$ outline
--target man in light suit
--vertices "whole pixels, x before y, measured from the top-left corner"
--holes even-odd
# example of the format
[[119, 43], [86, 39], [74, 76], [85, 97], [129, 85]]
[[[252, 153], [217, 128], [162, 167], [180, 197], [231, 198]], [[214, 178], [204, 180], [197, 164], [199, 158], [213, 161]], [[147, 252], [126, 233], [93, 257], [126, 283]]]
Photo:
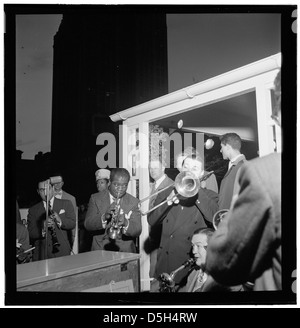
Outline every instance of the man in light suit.
[[[142, 230], [141, 221], [141, 215], [138, 206], [139, 200], [126, 192], [130, 178], [129, 172], [123, 168], [116, 168], [111, 170], [109, 189], [91, 195], [89, 202], [84, 224], [85, 228], [89, 231], [98, 232], [93, 236], [92, 249], [90, 250], [105, 250], [136, 253], [135, 239], [140, 235]], [[109, 230], [112, 224], [112, 216], [117, 210], [118, 214], [116, 219], [122, 236], [118, 236], [116, 239], [110, 238]]]
[[[254, 159], [246, 163], [241, 167], [239, 179], [240, 190], [233, 206], [219, 225], [217, 230], [208, 243], [207, 256], [207, 269], [216, 281], [225, 285], [234, 285], [250, 281], [254, 283], [253, 291], [282, 290], [281, 261], [281, 153], [274, 153], [269, 155]], [[272, 118], [281, 127], [281, 71], [275, 79], [275, 96], [277, 96], [277, 102], [273, 109]]]
[[[64, 181], [62, 176], [61, 174], [57, 174], [52, 178], [55, 178], [55, 183], [53, 183], [54, 189], [54, 196], [59, 199], [65, 199], [70, 200], [73, 206], [76, 216], [76, 225], [78, 225], [77, 218], [77, 212], [78, 214], [77, 207], [76, 198], [72, 195], [62, 189], [64, 185]], [[76, 233], [76, 229], [71, 230], [73, 231], [68, 231], [68, 236], [70, 244], [73, 245], [75, 238]]]
[[[155, 193], [160, 190], [165, 188], [171, 185], [173, 185], [174, 181], [168, 177], [165, 173], [165, 167], [160, 159], [155, 160], [151, 160], [149, 164], [149, 173], [151, 177], [154, 181], [150, 186], [150, 195]], [[151, 227], [149, 224], [149, 238], [145, 242], [145, 251], [150, 254], [150, 269], [149, 274], [150, 278], [154, 278], [154, 273], [157, 260], [157, 252], [160, 242], [161, 236], [162, 226], [163, 225], [159, 224]], [[152, 209], [157, 195], [150, 198], [149, 205], [149, 210]]]
[[[54, 188], [49, 179], [38, 182], [38, 192], [42, 200], [42, 201], [33, 206], [29, 209], [27, 218], [29, 235], [32, 246], [35, 247], [32, 259], [34, 261], [63, 256], [70, 255], [71, 250], [71, 246], [68, 239], [67, 231], [71, 231], [75, 226], [76, 218], [72, 203], [68, 200], [58, 199], [54, 197]], [[49, 200], [49, 205], [52, 209], [52, 213], [49, 213], [48, 221], [48, 225], [46, 228], [46, 201]], [[53, 234], [56, 234], [59, 245], [58, 247], [53, 247], [52, 240], [53, 242]], [[47, 234], [47, 255], [46, 252], [46, 232]], [[47, 192], [49, 193], [47, 198]]]
[[[162, 223], [162, 234], [157, 256], [157, 262], [154, 277], [156, 279], [163, 273], [170, 273], [179, 267], [190, 257], [191, 245], [191, 239], [195, 229], [210, 226], [214, 215], [218, 209], [217, 205], [218, 197], [217, 193], [205, 188], [200, 188], [198, 192], [195, 196], [188, 198], [184, 198], [180, 196], [176, 197], [173, 186], [160, 193], [156, 199], [154, 205], [161, 203], [165, 198], [171, 201], [159, 207], [148, 215], [148, 223], [152, 226]], [[204, 172], [203, 159], [193, 154], [186, 157], [182, 166], [182, 171], [190, 171], [199, 179], [203, 176]], [[175, 278], [175, 283], [178, 285], [188, 272], [188, 268], [179, 272]], [[156, 283], [154, 279], [151, 287], [155, 288]]]

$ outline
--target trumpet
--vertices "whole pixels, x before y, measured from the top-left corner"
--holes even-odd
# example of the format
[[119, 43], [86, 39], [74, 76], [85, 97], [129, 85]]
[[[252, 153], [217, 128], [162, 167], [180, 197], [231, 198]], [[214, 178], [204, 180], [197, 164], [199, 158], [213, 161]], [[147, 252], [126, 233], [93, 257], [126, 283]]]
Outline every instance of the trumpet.
[[121, 238], [122, 234], [122, 228], [119, 224], [118, 226], [118, 219], [120, 211], [120, 200], [119, 195], [118, 193], [116, 203], [116, 207], [112, 214], [111, 219], [111, 225], [108, 230], [108, 234], [109, 238], [114, 240], [117, 239]]
[[223, 220], [229, 211], [229, 209], [222, 209], [218, 211], [214, 214], [212, 222], [214, 228], [216, 231], [219, 225]]
[[160, 274], [159, 278], [158, 276], [159, 286], [159, 292], [175, 292], [175, 277], [178, 272], [186, 268], [187, 267], [192, 265], [195, 264], [196, 260], [193, 258], [191, 258], [186, 261], [178, 268], [170, 273], [171, 274], [164, 273]]
[[[196, 175], [189, 171], [183, 171], [176, 176], [174, 183], [164, 188], [159, 190], [151, 195], [141, 200], [140, 199], [139, 205], [143, 202], [169, 188], [174, 186], [177, 192], [175, 195], [176, 196], [179, 194], [184, 197], [189, 198], [195, 196], [198, 192], [200, 188], [200, 183], [205, 180], [215, 171], [211, 171], [206, 174], [200, 178], [200, 179], [196, 177]], [[169, 201], [167, 198], [166, 200], [155, 206], [149, 210], [145, 212], [141, 212], [142, 215], [146, 215], [162, 205]]]

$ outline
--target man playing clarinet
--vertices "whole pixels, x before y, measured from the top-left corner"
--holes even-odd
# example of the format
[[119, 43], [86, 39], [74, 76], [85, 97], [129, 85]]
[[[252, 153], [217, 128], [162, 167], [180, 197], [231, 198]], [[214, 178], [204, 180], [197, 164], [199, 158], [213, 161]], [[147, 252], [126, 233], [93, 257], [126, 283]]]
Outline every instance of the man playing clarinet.
[[32, 260], [35, 261], [70, 255], [71, 251], [71, 247], [68, 239], [67, 232], [75, 227], [76, 221], [76, 215], [72, 204], [70, 200], [58, 199], [54, 197], [54, 188], [51, 179], [39, 181], [37, 191], [41, 198], [41, 201], [29, 209], [27, 219], [30, 242], [35, 248], [33, 252]]

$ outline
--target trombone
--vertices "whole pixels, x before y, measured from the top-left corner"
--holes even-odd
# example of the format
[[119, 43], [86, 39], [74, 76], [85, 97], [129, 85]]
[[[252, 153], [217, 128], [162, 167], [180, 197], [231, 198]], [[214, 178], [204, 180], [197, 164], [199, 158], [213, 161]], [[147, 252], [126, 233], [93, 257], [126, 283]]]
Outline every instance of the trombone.
[[[171, 187], [175, 187], [175, 188], [177, 192], [174, 196], [174, 197], [178, 195], [179, 194], [184, 197], [189, 198], [195, 196], [198, 192], [200, 188], [200, 183], [205, 180], [215, 171], [211, 171], [206, 174], [200, 178], [200, 179], [196, 177], [196, 175], [189, 171], [183, 171], [176, 176], [174, 183], [173, 183], [166, 187], [148, 196], [141, 200], [140, 200], [139, 204], [160, 193]], [[155, 206], [149, 210], [144, 212], [141, 212], [142, 215], [146, 215], [162, 205], [169, 201], [169, 199], [166, 199], [166, 200]]]

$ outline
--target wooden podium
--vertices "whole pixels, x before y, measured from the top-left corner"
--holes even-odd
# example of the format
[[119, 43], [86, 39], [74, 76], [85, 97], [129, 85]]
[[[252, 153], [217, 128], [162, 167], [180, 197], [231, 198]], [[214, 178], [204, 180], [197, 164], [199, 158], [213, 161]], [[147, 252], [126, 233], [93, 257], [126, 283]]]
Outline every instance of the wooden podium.
[[140, 255], [135, 253], [130, 253], [106, 251], [99, 250], [84, 253], [28, 263], [17, 265], [17, 291], [43, 291], [47, 292], [51, 291], [62, 292], [140, 292], [140, 274], [139, 263]]

